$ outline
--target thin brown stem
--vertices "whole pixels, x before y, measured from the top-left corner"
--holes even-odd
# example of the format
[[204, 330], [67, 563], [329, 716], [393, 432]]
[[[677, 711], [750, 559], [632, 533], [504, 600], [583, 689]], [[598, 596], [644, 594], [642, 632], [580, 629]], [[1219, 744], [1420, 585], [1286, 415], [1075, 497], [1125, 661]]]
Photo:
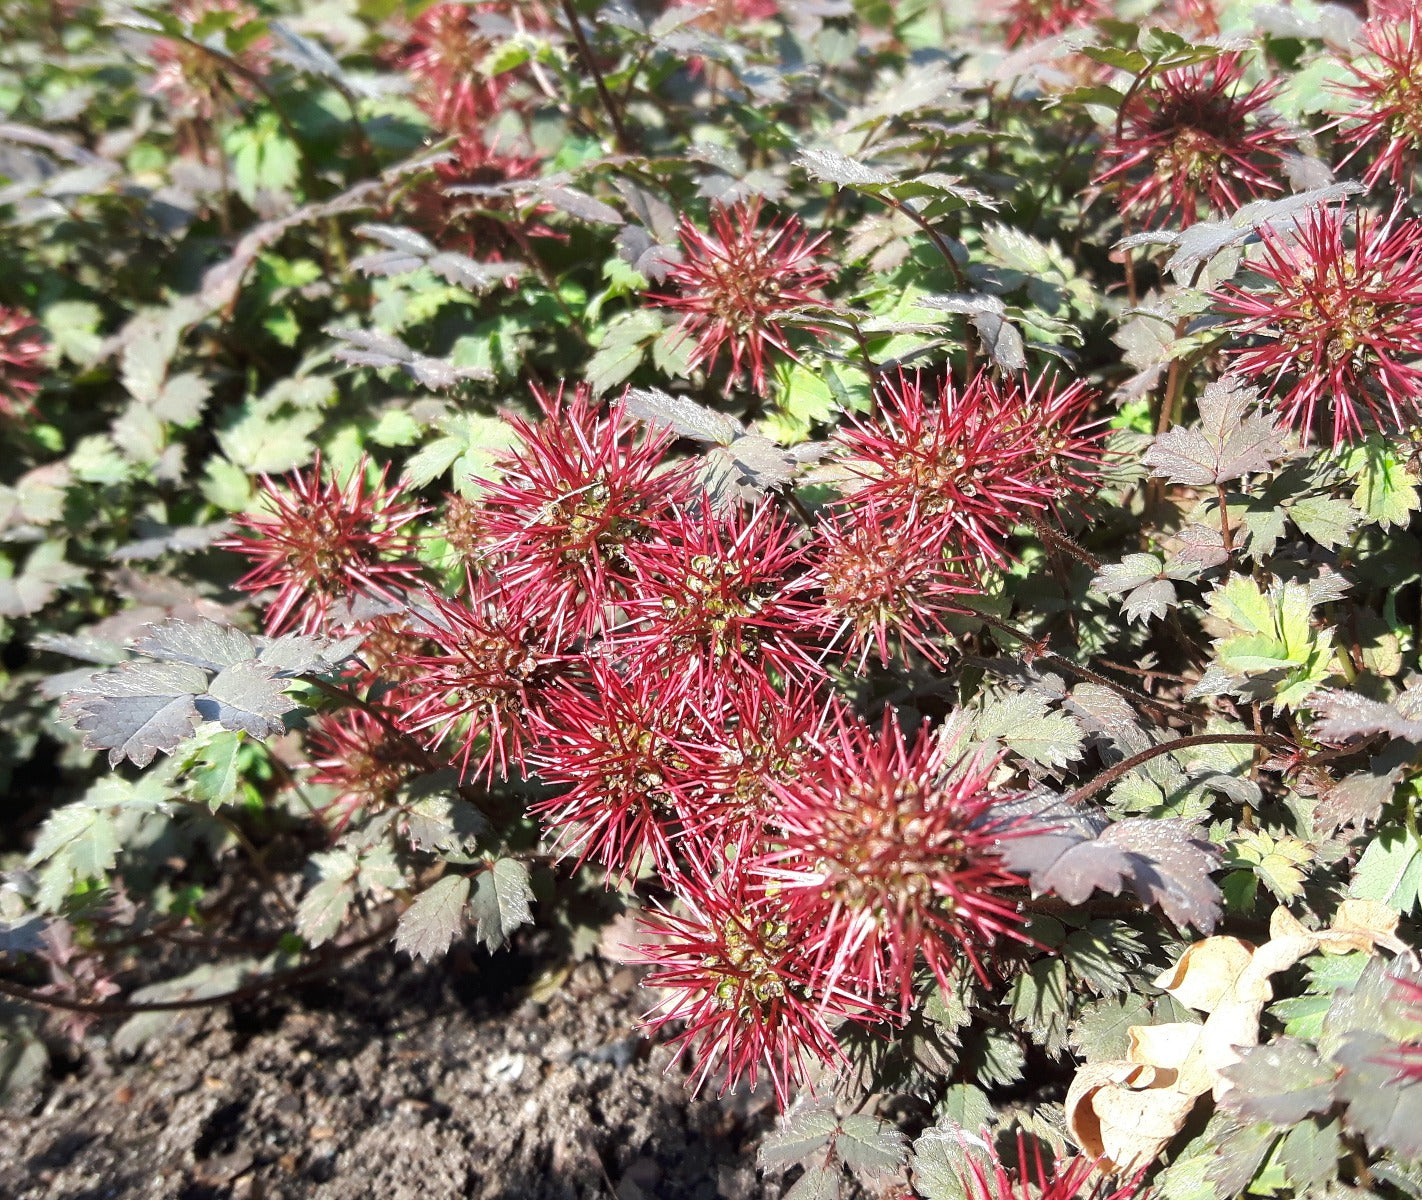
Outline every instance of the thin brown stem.
[[1183, 706], [1159, 700], [1090, 668], [1074, 662], [1046, 649], [1045, 643], [1004, 621], [982, 612], [975, 612], [974, 616], [992, 628], [1005, 632], [1033, 649], [1031, 657], [1109, 690], [1161, 715], [1197, 721], [1202, 719]]
[[1222, 543], [1227, 555], [1232, 555], [1234, 550], [1234, 539], [1228, 513], [1228, 503], [1225, 489], [1222, 483], [1216, 483], [1216, 492], [1220, 518]]
[[590, 45], [582, 28], [581, 22], [572, 0], [562, 0], [562, 9], [578, 47], [579, 55], [594, 83], [603, 107], [613, 127], [616, 147], [623, 155], [632, 153], [632, 146], [620, 112], [597, 65]]
[[254, 983], [213, 996], [142, 1002], [108, 1001], [91, 1002], [68, 1000], [0, 978], [0, 993], [42, 1007], [103, 1016], [124, 1016], [142, 1013], [190, 1010], [239, 1002], [319, 976], [341, 961], [393, 934], [397, 922], [391, 921], [370, 934], [346, 945], [334, 947], [319, 959], [295, 968], [270, 975]]
[[[921, 229], [932, 241], [949, 267], [954, 277], [956, 286], [965, 294], [971, 292], [971, 286], [961, 267], [957, 262], [947, 242], [928, 220], [910, 206], [900, 200], [884, 197], [885, 202], [896, 211], [900, 212]], [[967, 376], [971, 379], [976, 373], [976, 353], [973, 330], [969, 327], [965, 331], [965, 368]], [[965, 315], [965, 326], [970, 323]]]
[[573, 311], [561, 295], [558, 281], [545, 261], [532, 244], [526, 233], [513, 222], [507, 222], [504, 228], [518, 245], [521, 252], [533, 267], [554, 301], [567, 319], [572, 330], [585, 345], [590, 344], [587, 330], [579, 315]]
[[1062, 551], [1078, 562], [1099, 573], [1102, 566], [1101, 561], [1093, 555], [1065, 532], [1053, 528], [1035, 515], [1027, 515], [1027, 522], [1042, 541]]
[[1264, 746], [1274, 750], [1292, 748], [1292, 743], [1286, 738], [1277, 735], [1240, 733], [1206, 733], [1185, 736], [1153, 746], [1115, 764], [1095, 779], [1083, 785], [1068, 795], [1066, 803], [1076, 805], [1088, 799], [1147, 762], [1168, 753], [1196, 746], [1229, 744]]

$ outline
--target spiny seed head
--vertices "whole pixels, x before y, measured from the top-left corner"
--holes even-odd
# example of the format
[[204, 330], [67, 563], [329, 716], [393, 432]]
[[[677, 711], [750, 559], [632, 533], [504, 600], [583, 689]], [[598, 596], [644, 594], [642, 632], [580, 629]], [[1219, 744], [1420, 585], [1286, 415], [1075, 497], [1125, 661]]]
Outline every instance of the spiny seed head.
[[1001, 862], [997, 846], [1012, 824], [996, 814], [1016, 796], [995, 790], [990, 781], [996, 762], [982, 757], [964, 759], [950, 744], [923, 729], [910, 745], [891, 709], [877, 732], [852, 718], [844, 719], [819, 744], [813, 766], [775, 788], [780, 802], [773, 820], [777, 848], [765, 854], [753, 869], [778, 885], [791, 911], [812, 933], [816, 957], [832, 974], [867, 980], [875, 990], [898, 990], [904, 1013], [911, 1006], [913, 967], [920, 958], [945, 986], [956, 963], [966, 957], [982, 975], [981, 953], [1003, 935], [1025, 941], [1017, 902], [1002, 893], [1024, 883]]
[[855, 662], [861, 672], [872, 651], [884, 667], [895, 657], [907, 663], [912, 649], [932, 662], [942, 663], [944, 653], [935, 639], [946, 633], [945, 617], [964, 610], [952, 598], [975, 589], [970, 581], [946, 562], [941, 548], [923, 541], [913, 524], [884, 518], [874, 506], [853, 504], [852, 498], [841, 511], [817, 523], [807, 555], [812, 565], [800, 584], [819, 598], [810, 624], [826, 641], [830, 649]]
[[1004, 1160], [991, 1133], [984, 1130], [982, 1136], [973, 1138], [970, 1146], [967, 1134], [960, 1134], [963, 1152], [958, 1161], [957, 1172], [964, 1200], [1144, 1200], [1152, 1191], [1146, 1184], [1144, 1168], [1126, 1175], [1116, 1182], [1097, 1170], [1094, 1163], [1086, 1155], [1060, 1156], [1044, 1162], [1040, 1143], [1033, 1139], [1030, 1153], [1020, 1130], [1017, 1136], [1016, 1163], [1008, 1165]]
[[465, 594], [456, 600], [428, 592], [413, 623], [433, 645], [433, 653], [409, 655], [402, 663], [414, 680], [420, 696], [402, 717], [402, 726], [411, 731], [426, 731], [431, 749], [457, 739], [453, 757], [467, 776], [507, 776], [511, 762], [522, 765], [531, 740], [530, 721], [542, 690], [551, 676], [551, 658], [545, 651], [540, 620], [495, 584], [470, 576]]
[[717, 847], [743, 847], [758, 838], [777, 805], [775, 786], [796, 778], [815, 755], [816, 736], [838, 708], [838, 702], [807, 686], [791, 685], [779, 691], [761, 678], [761, 685], [729, 690], [718, 705], [705, 696], [698, 705], [700, 724], [696, 736], [683, 747], [693, 788], [682, 802], [679, 814], [685, 833], [701, 845], [703, 857], [711, 857]]
[[1038, 41], [1093, 22], [1110, 14], [1110, 7], [1101, 0], [1011, 0], [1007, 6], [1005, 43], [1009, 49], [1022, 44]]
[[626, 597], [633, 579], [629, 550], [650, 538], [652, 526], [688, 495], [685, 470], [667, 469], [665, 459], [674, 435], [661, 429], [638, 435], [621, 401], [614, 402], [603, 415], [588, 386], [582, 385], [572, 395], [536, 393], [544, 417], [536, 422], [511, 418], [518, 443], [500, 462], [499, 481], [487, 487], [480, 503], [480, 520], [488, 554], [497, 560], [501, 583], [532, 610], [545, 613], [548, 626], [562, 637], [587, 637], [604, 629], [614, 606]]
[[1352, 79], [1336, 86], [1338, 91], [1356, 106], [1337, 122], [1339, 143], [1352, 147], [1343, 160], [1345, 164], [1362, 154], [1370, 159], [1362, 180], [1370, 187], [1385, 178], [1395, 187], [1405, 189], [1415, 168], [1422, 145], [1422, 12], [1413, 4], [1405, 10], [1368, 21], [1363, 30], [1363, 55], [1348, 64]]
[[421, 765], [407, 740], [387, 724], [365, 710], [351, 709], [321, 717], [308, 734], [312, 771], [307, 780], [311, 785], [337, 788], [338, 794], [321, 810], [338, 833], [359, 813], [370, 815], [383, 810]]
[[832, 1029], [841, 1020], [874, 1021], [885, 1015], [845, 979], [830, 984], [805, 949], [809, 930], [797, 922], [780, 900], [752, 887], [734, 865], [711, 874], [703, 865], [681, 884], [679, 910], [652, 908], [640, 921], [645, 938], [642, 961], [655, 967], [643, 983], [667, 994], [646, 1020], [650, 1031], [681, 1022], [671, 1045], [693, 1056], [692, 1089], [699, 1090], [714, 1072], [725, 1071], [724, 1094], [744, 1079], [754, 1086], [762, 1072], [768, 1074], [781, 1107], [807, 1082], [810, 1064], [837, 1065], [845, 1060]]
[[543, 162], [538, 156], [503, 147], [480, 128], [462, 132], [446, 155], [434, 163], [429, 174], [400, 195], [397, 218], [423, 232], [443, 249], [460, 252], [484, 261], [499, 261], [508, 253], [517, 253], [521, 237], [549, 235], [550, 231], [540, 222], [546, 206], [521, 207], [506, 194], [506, 184], [537, 176]]
[[877, 520], [911, 531], [926, 549], [957, 559], [999, 565], [1009, 560], [1007, 542], [1012, 527], [1024, 519], [1049, 514], [1061, 503], [1094, 490], [1094, 473], [1102, 457], [1101, 431], [1086, 420], [1095, 395], [1079, 381], [1060, 388], [1055, 378], [1045, 377], [1025, 386], [1016, 380], [1000, 383], [984, 372], [960, 388], [950, 376], [935, 378], [903, 373], [881, 386], [877, 419], [848, 418], [834, 437], [843, 450], [842, 464], [858, 481], [848, 500], [852, 505], [873, 511]]
[[772, 500], [720, 513], [705, 505], [661, 518], [648, 541], [628, 548], [636, 585], [625, 606], [631, 627], [622, 637], [623, 647], [640, 662], [661, 664], [675, 673], [684, 673], [709, 695], [755, 684], [756, 677], [768, 671], [801, 680], [821, 671], [808, 649], [804, 629], [808, 604], [792, 595], [789, 584], [803, 566], [798, 527], [783, 515]]
[[1363, 413], [1379, 425], [1405, 430], [1415, 426], [1422, 405], [1422, 283], [1422, 220], [1402, 216], [1400, 205], [1385, 217], [1337, 204], [1312, 207], [1288, 233], [1267, 225], [1261, 232], [1260, 254], [1247, 264], [1265, 283], [1255, 290], [1231, 281], [1213, 294], [1233, 333], [1254, 343], [1234, 352], [1233, 370], [1273, 396], [1283, 417], [1307, 442], [1319, 425], [1330, 432], [1335, 446], [1363, 435]]
[[683, 681], [647, 670], [627, 672], [603, 659], [592, 659], [582, 677], [568, 676], [549, 688], [537, 719], [537, 748], [529, 763], [544, 783], [567, 790], [530, 808], [557, 840], [560, 853], [601, 864], [615, 880], [634, 874], [648, 857], [666, 875], [679, 871], [671, 845], [677, 831], [677, 814], [692, 785], [686, 746], [696, 737], [696, 719]]
[[17, 309], [0, 306], [0, 415], [13, 418], [29, 411], [38, 390], [46, 344], [40, 325], [27, 313]]
[[679, 286], [679, 294], [652, 298], [683, 314], [679, 327], [683, 337], [694, 340], [690, 364], [712, 370], [724, 349], [730, 352], [730, 369], [725, 390], [730, 394], [748, 367], [753, 390], [764, 394], [767, 359], [771, 348], [794, 358], [784, 333], [783, 318], [792, 310], [814, 302], [813, 292], [834, 277], [816, 253], [829, 235], [810, 236], [796, 217], [788, 217], [778, 225], [760, 226], [761, 203], [759, 199], [713, 210], [710, 231], [703, 231], [684, 216], [679, 227], [685, 257], [668, 268], [668, 277]]
[[493, 46], [476, 25], [477, 14], [496, 6], [451, 2], [432, 5], [413, 22], [398, 62], [414, 81], [416, 99], [439, 131], [460, 133], [478, 131], [492, 114], [498, 111], [504, 86], [500, 79], [487, 76], [481, 66]]
[[278, 589], [265, 615], [266, 632], [273, 635], [293, 628], [308, 634], [320, 631], [337, 603], [359, 595], [394, 602], [419, 582], [420, 568], [413, 560], [416, 538], [410, 524], [426, 510], [400, 501], [400, 486], [386, 487], [388, 469], [369, 483], [365, 458], [358, 462], [343, 485], [333, 477], [323, 482], [319, 455], [309, 470], [292, 472], [284, 489], [264, 475], [261, 498], [265, 510], [236, 517], [237, 524], [249, 531], [218, 542], [219, 547], [240, 551], [255, 564], [236, 586], [250, 592]]
[[1244, 87], [1245, 60], [1233, 51], [1209, 61], [1160, 73], [1127, 104], [1118, 132], [1103, 150], [1104, 168], [1095, 179], [1096, 186], [1117, 186], [1121, 209], [1147, 225], [1159, 218], [1191, 225], [1205, 212], [1228, 212], [1261, 195], [1282, 190], [1277, 178], [1294, 137], [1267, 108], [1280, 87], [1275, 82]]

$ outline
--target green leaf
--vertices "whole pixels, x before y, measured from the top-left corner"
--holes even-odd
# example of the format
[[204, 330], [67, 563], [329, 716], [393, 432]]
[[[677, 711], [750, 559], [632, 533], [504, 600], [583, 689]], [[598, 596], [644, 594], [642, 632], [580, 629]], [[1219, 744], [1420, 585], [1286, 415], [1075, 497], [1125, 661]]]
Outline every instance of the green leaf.
[[1341, 1141], [1341, 1123], [1337, 1120], [1309, 1119], [1298, 1123], [1286, 1133], [1277, 1153], [1289, 1181], [1297, 1194], [1312, 1193], [1336, 1177], [1339, 1159], [1344, 1153]]
[[102, 321], [102, 312], [97, 305], [87, 301], [71, 300], [51, 303], [42, 310], [41, 318], [50, 340], [62, 355], [81, 368], [93, 365], [100, 357], [103, 347], [103, 340], [98, 331]]
[[1156, 1185], [1162, 1200], [1216, 1200], [1215, 1187], [1208, 1181], [1207, 1174], [1213, 1164], [1215, 1146], [1213, 1128], [1224, 1116], [1218, 1113], [1204, 1133], [1190, 1141], [1156, 1179]]
[[1103, 1061], [1124, 1059], [1130, 1043], [1128, 1028], [1152, 1023], [1152, 1016], [1144, 998], [1136, 993], [1130, 992], [1121, 997], [1107, 997], [1086, 1006], [1070, 1028], [1069, 1044], [1081, 1056], [1089, 1061]]
[[464, 927], [464, 908], [470, 893], [470, 879], [463, 875], [446, 875], [420, 894], [399, 918], [395, 939], [396, 948], [417, 958], [432, 959], [446, 952], [450, 944]]
[[1007, 995], [1011, 1019], [1051, 1054], [1058, 1054], [1066, 1044], [1066, 1023], [1068, 1004], [1067, 966], [1058, 958], [1048, 958], [1032, 963], [1025, 972], [1018, 973]]
[[1232, 866], [1242, 864], [1250, 867], [1258, 878], [1279, 900], [1292, 900], [1303, 894], [1304, 866], [1315, 858], [1316, 850], [1295, 838], [1287, 836], [1274, 837], [1261, 830], [1240, 835], [1230, 845], [1231, 860], [1225, 864]]
[[1206, 1172], [1206, 1177], [1213, 1186], [1218, 1200], [1235, 1200], [1250, 1188], [1278, 1137], [1277, 1130], [1267, 1122], [1245, 1125], [1234, 1125], [1223, 1132], [1218, 1140], [1215, 1159]]
[[970, 1095], [964, 1088], [971, 1088], [971, 1098], [966, 1103], [952, 1104], [937, 1125], [925, 1131], [913, 1144], [912, 1175], [916, 1194], [926, 1200], [975, 1200], [979, 1192], [973, 1185], [972, 1162], [984, 1163], [987, 1157], [987, 1150], [980, 1135], [985, 1129], [991, 1116], [991, 1105], [983, 1093], [970, 1085], [960, 1085], [949, 1092], [965, 1097]]
[[981, 1086], [988, 1088], [1011, 1085], [1021, 1079], [1026, 1062], [1025, 1052], [1017, 1039], [1004, 1031], [988, 1029], [964, 1038], [964, 1048], [960, 1060], [962, 1068], [973, 1075]]
[[451, 473], [456, 490], [468, 499], [478, 496], [482, 484], [498, 479], [498, 463], [502, 455], [512, 447], [516, 439], [513, 429], [506, 420], [469, 413], [456, 413], [439, 419], [436, 424], [444, 435], [418, 451], [407, 463], [402, 479], [412, 487], [424, 487], [447, 472]]
[[242, 512], [247, 510], [253, 502], [256, 493], [248, 473], [224, 458], [215, 455], [208, 458], [200, 486], [204, 499], [218, 508], [228, 512]]
[[1244, 682], [1244, 694], [1270, 696], [1287, 708], [1303, 704], [1331, 672], [1333, 630], [1315, 630], [1312, 625], [1313, 598], [1306, 584], [1290, 580], [1273, 583], [1265, 593], [1250, 575], [1236, 575], [1210, 592], [1209, 605], [1212, 616], [1238, 632], [1215, 640], [1220, 666], [1232, 677]]
[[1266, 1122], [1279, 1127], [1293, 1126], [1310, 1114], [1327, 1112], [1333, 1102], [1335, 1068], [1322, 1060], [1314, 1049], [1302, 1041], [1285, 1037], [1269, 1044], [1244, 1047], [1239, 1050], [1240, 1060], [1221, 1069], [1221, 1074], [1235, 1086], [1222, 1097], [1223, 1106], [1251, 1122]]
[[841, 1167], [836, 1163], [813, 1163], [808, 1166], [789, 1191], [784, 1194], [783, 1200], [841, 1200], [844, 1177]]
[[522, 39], [509, 39], [494, 46], [481, 61], [478, 68], [479, 75], [492, 78], [516, 69], [529, 61], [532, 56], [532, 46]]
[[533, 920], [529, 905], [533, 897], [527, 866], [516, 859], [498, 859], [478, 876], [475, 892], [470, 904], [476, 923], [476, 936], [491, 952], [502, 945], [516, 928]]
[[1119, 951], [1113, 945], [1111, 922], [1097, 920], [1085, 929], [1073, 931], [1064, 942], [1061, 953], [1068, 967], [1098, 993], [1125, 993], [1129, 991], [1129, 976]]
[[1408, 829], [1390, 828], [1378, 832], [1363, 854], [1355, 869], [1348, 893], [1353, 898], [1381, 901], [1405, 916], [1416, 908], [1422, 876], [1422, 842], [1416, 833]]
[[316, 446], [311, 436], [322, 426], [324, 415], [318, 411], [273, 406], [252, 401], [218, 431], [217, 440], [226, 458], [248, 475], [280, 474], [304, 465], [313, 458]]
[[418, 421], [403, 409], [391, 408], [381, 413], [376, 423], [368, 433], [369, 440], [378, 445], [388, 447], [402, 447], [411, 445], [418, 441], [423, 427]]
[[76, 478], [82, 482], [105, 486], [111, 486], [121, 483], [129, 477], [131, 466], [118, 451], [112, 439], [102, 434], [93, 434], [79, 439], [70, 453], [67, 461]]
[[[338, 932], [355, 897], [355, 887], [350, 877], [341, 878], [335, 874], [323, 878], [306, 893], [297, 910], [296, 931], [312, 948], [321, 945]], [[356, 867], [352, 858], [351, 867], [353, 873]]]
[[1288, 507], [1288, 515], [1301, 532], [1325, 548], [1331, 549], [1344, 544], [1360, 522], [1359, 512], [1344, 500], [1323, 496], [1305, 497]]
[[260, 193], [286, 193], [293, 189], [300, 177], [300, 149], [286, 134], [276, 113], [267, 110], [260, 113], [251, 125], [233, 127], [223, 136], [223, 149], [231, 157], [233, 182], [237, 192], [249, 207], [260, 208]]
[[834, 1148], [839, 1158], [869, 1188], [902, 1166], [907, 1156], [906, 1139], [900, 1131], [887, 1121], [865, 1114], [851, 1114], [841, 1118], [834, 1142]]
[[1407, 462], [1403, 444], [1390, 442], [1373, 434], [1362, 445], [1351, 448], [1342, 456], [1342, 469], [1356, 484], [1351, 501], [1369, 522], [1380, 524], [1385, 530], [1394, 526], [1405, 526], [1419, 506], [1419, 495], [1416, 480]]
[[1083, 734], [1075, 719], [1066, 713], [1049, 711], [1049, 701], [1037, 693], [1007, 693], [988, 703], [974, 723], [975, 736], [982, 742], [996, 741], [1030, 761], [1052, 769], [1062, 768], [1081, 757]]
[[120, 850], [137, 832], [141, 824], [149, 817], [168, 812], [172, 791], [170, 776], [167, 770], [154, 770], [133, 782], [117, 775], [104, 776], [91, 785], [84, 798], [54, 810], [40, 828], [25, 865], [39, 870], [39, 889], [34, 899], [41, 912], [57, 912], [79, 882], [104, 879], [116, 867]]
[[[663, 333], [664, 325], [661, 317], [653, 310], [639, 309], [632, 312], [621, 314], [609, 324], [597, 349], [585, 368], [585, 377], [596, 395], [600, 395], [626, 380], [642, 362], [651, 341]], [[663, 353], [680, 353], [679, 348], [669, 347]]]
[[838, 1129], [838, 1118], [831, 1108], [811, 1107], [804, 1110], [789, 1113], [774, 1132], [766, 1136], [758, 1152], [759, 1166], [769, 1170], [784, 1169], [803, 1162], [828, 1148]]
[[664, 329], [651, 343], [651, 353], [653, 364], [662, 374], [672, 378], [689, 378], [692, 372], [691, 359], [695, 346], [694, 340], [675, 327]]
[[239, 765], [241, 751], [245, 741], [245, 735], [238, 731], [223, 730], [208, 738], [197, 754], [194, 763], [187, 770], [193, 798], [207, 804], [213, 812], [237, 798], [241, 783]]

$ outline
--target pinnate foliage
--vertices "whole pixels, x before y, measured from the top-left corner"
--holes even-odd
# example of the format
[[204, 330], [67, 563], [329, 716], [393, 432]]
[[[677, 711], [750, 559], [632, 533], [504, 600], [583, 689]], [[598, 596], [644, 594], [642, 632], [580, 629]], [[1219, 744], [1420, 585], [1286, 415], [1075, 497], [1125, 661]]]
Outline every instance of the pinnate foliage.
[[[448, 951], [618, 956], [649, 988], [647, 1031], [670, 1042], [693, 1091], [764, 1090], [784, 1116], [758, 1158], [800, 1200], [864, 1192], [956, 1200], [1415, 1194], [1422, 1122], [1422, 990], [1411, 958], [1422, 894], [1419, 478], [1422, 48], [1413, 4], [1261, 10], [1208, 0], [1136, 5], [1017, 2], [989, 15], [945, 3], [639, 0], [327, 7], [234, 0], [123, 12], [22, 2], [0, 18], [0, 621], [6, 646], [0, 772], [24, 815], [0, 863], [0, 988], [30, 1006], [0, 1013], [0, 1083], [34, 1080], [54, 1039], [92, 1033], [117, 1004], [213, 999], [306, 977], [372, 945], [435, 963]], [[143, 1009], [113, 1033], [127, 1052], [163, 1036], [168, 1017]], [[165, 973], [164, 936], [212, 954]]]

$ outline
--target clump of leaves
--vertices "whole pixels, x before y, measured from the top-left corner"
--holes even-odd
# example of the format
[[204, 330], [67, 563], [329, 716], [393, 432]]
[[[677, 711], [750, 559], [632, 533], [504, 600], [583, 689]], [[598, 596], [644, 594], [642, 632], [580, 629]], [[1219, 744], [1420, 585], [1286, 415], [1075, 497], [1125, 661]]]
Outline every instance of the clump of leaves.
[[[0, 767], [24, 815], [0, 851], [0, 991], [23, 1004], [1, 1017], [0, 1083], [34, 1080], [50, 1041], [127, 1011], [118, 1045], [160, 1037], [165, 1002], [218, 1003], [309, 976], [377, 942], [428, 960], [467, 939], [493, 952], [535, 922], [584, 955], [615, 910], [653, 998], [647, 1027], [684, 1050], [692, 1089], [768, 1088], [785, 1116], [758, 1159], [803, 1198], [861, 1188], [943, 1198], [1414, 1194], [1419, 990], [1413, 960], [1422, 854], [1414, 813], [1422, 758], [1418, 417], [1417, 14], [1251, 16], [1226, 5], [1014, 4], [992, 30], [952, 5], [476, 3], [346, 14], [234, 2], [208, 6], [0, 25], [0, 407], [8, 452], [0, 487], [0, 634], [6, 646]], [[164, 979], [163, 936], [178, 931], [211, 953]], [[235, 910], [251, 957], [225, 953]]]

